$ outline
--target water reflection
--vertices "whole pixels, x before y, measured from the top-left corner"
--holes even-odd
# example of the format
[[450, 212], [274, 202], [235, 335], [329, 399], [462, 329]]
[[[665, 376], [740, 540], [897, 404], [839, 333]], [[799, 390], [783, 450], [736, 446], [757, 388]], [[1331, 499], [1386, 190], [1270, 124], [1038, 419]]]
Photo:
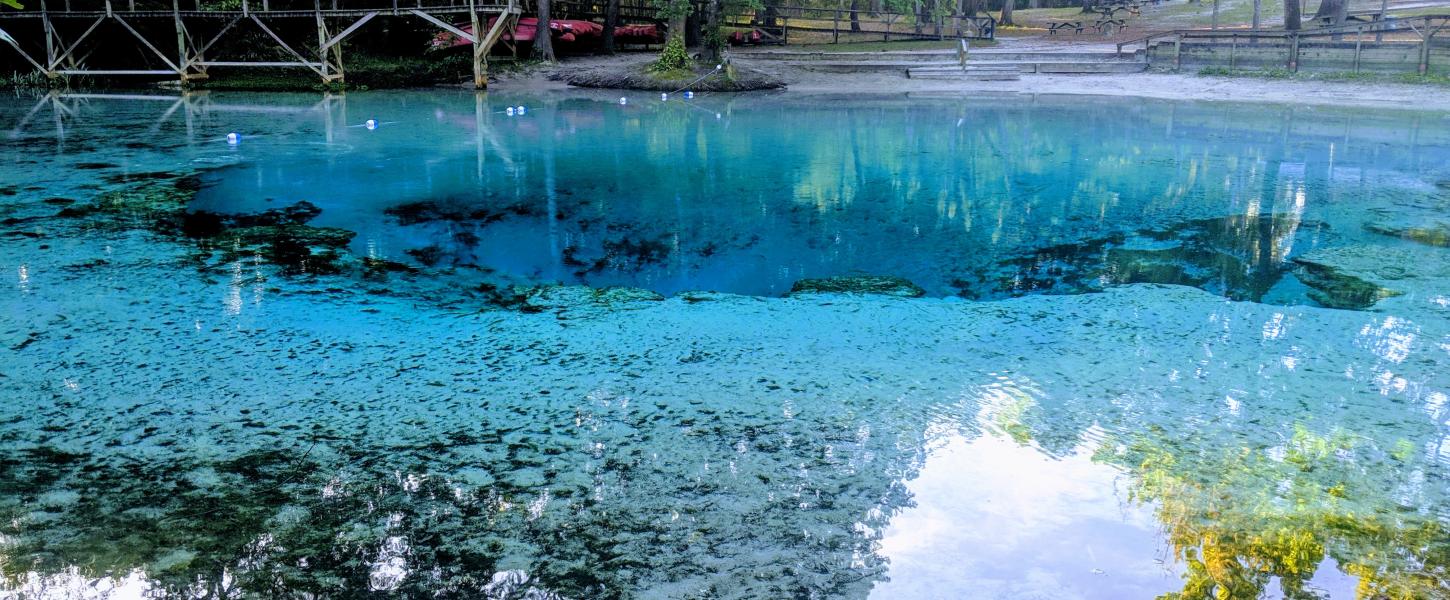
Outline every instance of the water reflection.
[[[193, 210], [249, 214], [305, 202], [323, 209], [313, 224], [355, 231], [354, 253], [433, 269], [466, 269], [509, 280], [638, 286], [668, 294], [700, 289], [767, 295], [782, 295], [797, 279], [863, 273], [904, 276], [937, 295], [995, 298], [1031, 293], [1073, 293], [1121, 283], [1156, 282], [1199, 286], [1236, 299], [1363, 308], [1381, 297], [1374, 293], [1340, 294], [1347, 281], [1293, 261], [1308, 251], [1378, 237], [1366, 230], [1366, 209], [1398, 218], [1445, 202], [1434, 182], [1450, 176], [1432, 157], [1450, 156], [1443, 130], [1420, 134], [1413, 149], [1384, 145], [1383, 130], [1333, 114], [1298, 120], [1293, 111], [1260, 110], [1233, 115], [1214, 105], [1158, 105], [1125, 101], [1074, 101], [1039, 98], [1018, 107], [968, 100], [876, 100], [839, 106], [789, 97], [758, 96], [618, 104], [611, 95], [580, 93], [568, 96], [405, 95], [329, 96], [320, 101], [284, 96], [266, 106], [226, 100], [226, 95], [179, 98], [147, 127], [172, 131], [177, 112], [187, 115], [184, 141], [200, 162], [224, 151], [231, 166], [210, 172]], [[57, 111], [82, 128], [85, 112], [108, 99], [62, 97]], [[218, 142], [222, 129], [239, 131], [244, 142], [230, 149]], [[1372, 224], [1398, 236], [1398, 219]], [[503, 107], [528, 104], [525, 115], [506, 115]], [[1258, 135], [1269, 124], [1280, 136]], [[1419, 127], [1404, 118], [1392, 126]]]

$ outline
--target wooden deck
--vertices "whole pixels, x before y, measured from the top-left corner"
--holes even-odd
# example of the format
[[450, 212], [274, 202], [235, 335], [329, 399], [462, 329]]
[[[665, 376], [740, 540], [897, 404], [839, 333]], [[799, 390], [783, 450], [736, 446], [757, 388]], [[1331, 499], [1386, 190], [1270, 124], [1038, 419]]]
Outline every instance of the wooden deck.
[[[97, 76], [173, 76], [183, 82], [207, 77], [208, 67], [305, 68], [314, 72], [325, 83], [344, 81], [345, 74], [341, 44], [376, 16], [420, 19], [471, 43], [475, 87], [486, 88], [488, 54], [508, 30], [512, 30], [522, 12], [516, 0], [498, 4], [448, 2], [348, 1], [342, 7], [337, 0], [311, 0], [241, 0], [237, 10], [208, 10], [200, 0], [171, 0], [68, 0], [39, 0], [38, 6], [27, 6], [26, 10], [0, 12], [0, 41], [5, 42], [39, 72], [53, 78], [68, 75]], [[125, 30], [145, 52], [136, 55], [134, 66], [96, 70], [85, 65], [85, 43], [98, 28], [109, 23]], [[207, 52], [228, 35], [252, 26], [264, 33], [290, 60], [207, 60]], [[269, 25], [283, 19], [310, 19], [317, 36], [288, 40]], [[466, 15], [474, 32], [484, 31], [489, 18], [499, 17], [483, 36], [477, 36], [451, 24]], [[166, 40], [156, 40], [158, 31], [165, 31]]]

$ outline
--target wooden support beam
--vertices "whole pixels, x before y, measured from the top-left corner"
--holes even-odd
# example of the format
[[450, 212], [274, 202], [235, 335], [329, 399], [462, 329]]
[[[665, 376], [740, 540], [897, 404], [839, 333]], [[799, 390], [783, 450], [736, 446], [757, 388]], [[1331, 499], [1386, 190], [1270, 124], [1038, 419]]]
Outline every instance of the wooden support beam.
[[113, 18], [142, 43], [147, 48], [151, 51], [175, 72], [181, 72], [178, 66], [174, 63], [148, 40], [138, 32], [124, 19], [118, 15], [113, 15]]
[[[284, 41], [254, 14], [249, 17], [284, 50], [296, 58], [301, 63], [311, 64], [310, 61], [295, 50]], [[321, 69], [309, 67], [320, 76], [325, 78], [326, 75]]]
[[[479, 50], [483, 47], [477, 35], [481, 30], [481, 24], [479, 15], [475, 9], [474, 0], [468, 0], [468, 6], [471, 23], [471, 28], [473, 33], [471, 58], [475, 89], [487, 89], [486, 67], [481, 61], [482, 54]], [[548, 35], [548, 28], [546, 23], [543, 29], [545, 35]]]
[[47, 70], [53, 70], [62, 62], [72, 54], [80, 44], [84, 40], [105, 20], [104, 16], [97, 18], [83, 34], [79, 37], [57, 57], [53, 58], [50, 62], [50, 68]]
[[367, 23], [371, 19], [379, 14], [378, 12], [372, 12], [364, 16], [324, 43], [321, 48], [325, 50], [341, 42], [348, 36]]
[[222, 36], [226, 33], [242, 19], [242, 16], [236, 16], [231, 19], [208, 41], [199, 48], [193, 55], [193, 62], [203, 62], [205, 53], [216, 43], [220, 40]]
[[4, 30], [0, 28], [0, 38], [11, 45], [24, 59], [32, 65], [40, 72], [48, 72], [48, 70], [21, 48], [16, 40]]
[[475, 36], [462, 30], [427, 13], [416, 9], [410, 9], [409, 12], [467, 41], [471, 44], [478, 42]]

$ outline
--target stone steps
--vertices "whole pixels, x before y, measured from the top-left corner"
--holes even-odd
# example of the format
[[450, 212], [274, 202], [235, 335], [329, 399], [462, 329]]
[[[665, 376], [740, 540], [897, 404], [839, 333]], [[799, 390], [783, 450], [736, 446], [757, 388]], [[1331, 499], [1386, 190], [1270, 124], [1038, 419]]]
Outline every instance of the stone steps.
[[[744, 60], [765, 60], [804, 63], [824, 62], [831, 63], [857, 62], [870, 63], [955, 62], [958, 55], [954, 50], [932, 51], [839, 52], [812, 52], [760, 51], [735, 54], [736, 58]], [[1067, 52], [978, 50], [970, 53], [972, 60], [1032, 62], [1088, 61], [1116, 61], [1125, 57], [1113, 51]]]
[[[1105, 61], [1055, 61], [1051, 62], [995, 61], [973, 59], [968, 62], [968, 67], [997, 67], [1016, 70], [1021, 73], [1050, 74], [1103, 74], [1136, 73], [1146, 70], [1148, 66], [1146, 62], [1133, 60]], [[904, 72], [910, 77], [916, 77], [918, 73], [929, 73], [935, 71], [961, 71], [961, 66], [955, 61], [923, 62], [874, 61], [822, 62], [798, 65], [812, 70], [841, 73], [866, 72]]]
[[907, 71], [908, 78], [919, 79], [964, 79], [984, 81], [1014, 81], [1020, 79], [1022, 71], [1013, 65], [969, 65], [964, 69], [959, 67], [941, 68], [912, 69]]

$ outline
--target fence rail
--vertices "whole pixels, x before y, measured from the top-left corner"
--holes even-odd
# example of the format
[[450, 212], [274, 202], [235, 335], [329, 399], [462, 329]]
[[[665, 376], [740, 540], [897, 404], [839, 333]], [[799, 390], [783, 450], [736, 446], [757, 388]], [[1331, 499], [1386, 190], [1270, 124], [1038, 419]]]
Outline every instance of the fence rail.
[[1267, 44], [1282, 46], [1285, 51], [1284, 64], [1289, 71], [1298, 71], [1301, 41], [1328, 39], [1337, 42], [1354, 43], [1353, 70], [1359, 73], [1361, 56], [1367, 36], [1373, 36], [1372, 44], [1383, 44], [1387, 37], [1394, 38], [1393, 43], [1400, 45], [1417, 43], [1419, 47], [1418, 73], [1423, 75], [1428, 72], [1431, 49], [1435, 36], [1450, 25], [1450, 14], [1410, 16], [1409, 18], [1388, 16], [1374, 21], [1300, 30], [1254, 30], [1250, 29], [1184, 30], [1168, 31], [1117, 44], [1118, 53], [1122, 53], [1124, 48], [1142, 44], [1146, 52], [1152, 49], [1155, 41], [1173, 43], [1173, 66], [1175, 70], [1182, 66], [1182, 47], [1185, 42], [1220, 44], [1227, 40], [1230, 47], [1228, 60], [1230, 69], [1234, 69], [1238, 45], [1245, 42], [1261, 49]]

